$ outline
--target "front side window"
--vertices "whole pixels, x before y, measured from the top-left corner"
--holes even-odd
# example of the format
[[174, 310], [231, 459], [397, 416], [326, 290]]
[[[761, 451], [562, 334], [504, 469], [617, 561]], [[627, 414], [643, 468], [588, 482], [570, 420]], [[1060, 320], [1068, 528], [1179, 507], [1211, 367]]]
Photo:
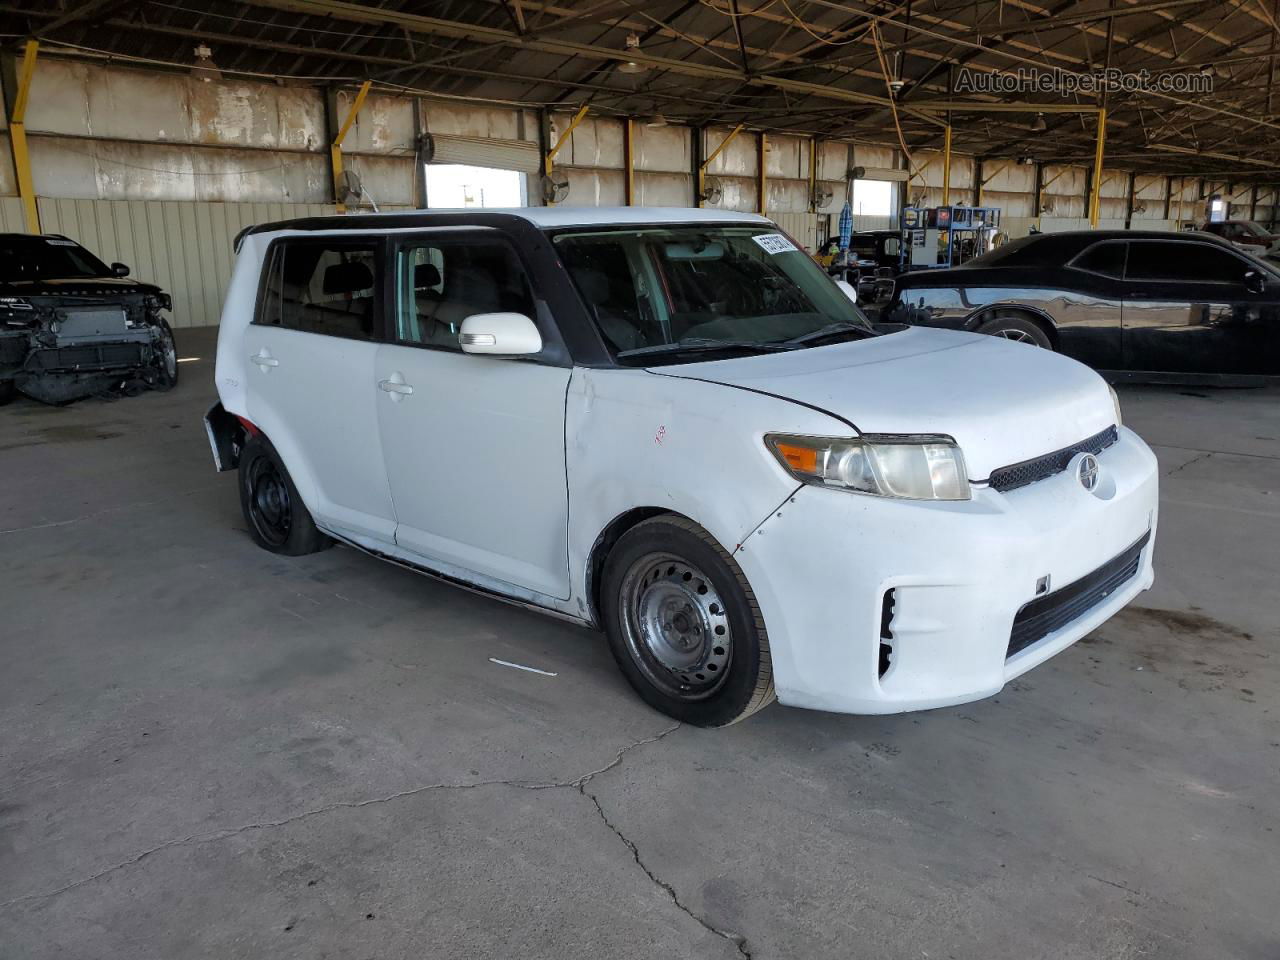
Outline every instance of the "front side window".
[[352, 339], [373, 339], [375, 335], [377, 256], [373, 243], [323, 243], [283, 240], [273, 245], [269, 257], [257, 323], [313, 333]]
[[825, 275], [814, 261], [782, 235], [762, 227], [690, 226], [567, 233], [555, 237], [556, 249], [606, 343], [619, 360], [667, 354], [675, 358], [683, 346], [731, 345], [739, 349], [778, 350], [816, 344], [829, 328], [849, 329], [855, 337], [874, 333], [864, 315]]
[[473, 314], [513, 312], [534, 318], [535, 308], [527, 275], [510, 246], [502, 239], [456, 237], [407, 242], [397, 256], [397, 297], [396, 336], [399, 342], [460, 351], [459, 335], [463, 321]]
[[1135, 241], [1130, 243], [1126, 274], [1126, 279], [1147, 281], [1206, 282], [1237, 283], [1242, 281], [1247, 268], [1241, 260], [1225, 250], [1220, 250], [1208, 244], [1173, 241]]

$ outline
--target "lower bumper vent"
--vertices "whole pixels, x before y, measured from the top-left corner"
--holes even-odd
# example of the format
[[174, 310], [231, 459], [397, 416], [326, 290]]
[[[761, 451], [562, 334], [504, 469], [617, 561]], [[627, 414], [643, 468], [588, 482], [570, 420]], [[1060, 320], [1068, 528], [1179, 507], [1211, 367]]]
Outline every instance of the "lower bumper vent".
[[1019, 610], [1013, 624], [1006, 657], [1011, 657], [1047, 636], [1076, 620], [1101, 603], [1117, 589], [1136, 575], [1140, 565], [1142, 551], [1150, 540], [1149, 530], [1143, 537], [1120, 554], [1089, 574], [1053, 592], [1030, 601]]

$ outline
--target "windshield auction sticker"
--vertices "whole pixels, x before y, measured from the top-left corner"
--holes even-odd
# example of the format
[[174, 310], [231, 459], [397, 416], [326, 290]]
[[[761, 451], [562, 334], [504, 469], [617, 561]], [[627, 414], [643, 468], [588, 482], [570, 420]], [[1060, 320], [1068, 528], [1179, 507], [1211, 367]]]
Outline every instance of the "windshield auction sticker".
[[770, 234], [753, 235], [751, 239], [767, 253], [773, 255], [794, 251], [798, 249], [784, 235], [774, 233]]

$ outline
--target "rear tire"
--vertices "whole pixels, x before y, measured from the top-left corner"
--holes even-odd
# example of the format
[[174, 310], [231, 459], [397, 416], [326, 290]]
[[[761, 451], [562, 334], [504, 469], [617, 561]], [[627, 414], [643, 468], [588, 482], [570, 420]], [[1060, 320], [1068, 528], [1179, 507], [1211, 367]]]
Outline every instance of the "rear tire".
[[16, 398], [18, 392], [14, 380], [0, 381], [0, 406], [6, 405]]
[[775, 700], [768, 639], [758, 604], [739, 566], [709, 533], [682, 516], [662, 515], [639, 523], [624, 534], [610, 552], [602, 572], [602, 612], [611, 650], [624, 675], [642, 699], [658, 710], [684, 723], [715, 728], [741, 721]]
[[1049, 336], [1040, 324], [1024, 315], [1016, 314], [1003, 314], [986, 321], [979, 326], [977, 332], [988, 335], [1000, 337], [1013, 341], [1052, 350], [1053, 346]]
[[250, 438], [241, 452], [239, 467], [239, 485], [242, 510], [252, 538], [263, 549], [280, 555], [297, 556], [317, 552], [331, 546], [333, 541], [319, 531], [278, 454], [269, 442], [258, 434]]

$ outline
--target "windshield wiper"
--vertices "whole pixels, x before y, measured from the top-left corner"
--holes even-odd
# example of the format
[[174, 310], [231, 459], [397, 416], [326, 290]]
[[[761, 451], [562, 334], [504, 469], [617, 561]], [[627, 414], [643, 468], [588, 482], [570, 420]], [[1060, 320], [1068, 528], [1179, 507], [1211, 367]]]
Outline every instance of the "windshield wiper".
[[790, 350], [795, 348], [784, 343], [755, 341], [721, 340], [702, 338], [694, 338], [681, 341], [635, 348], [619, 351], [615, 356], [620, 359], [635, 356], [707, 352], [713, 352], [717, 350], [749, 350], [759, 352], [777, 352]]
[[876, 335], [874, 331], [860, 325], [847, 322], [836, 322], [799, 336], [781, 342], [780, 345], [788, 345], [793, 348], [831, 337], [846, 334], [856, 334], [861, 337]]

